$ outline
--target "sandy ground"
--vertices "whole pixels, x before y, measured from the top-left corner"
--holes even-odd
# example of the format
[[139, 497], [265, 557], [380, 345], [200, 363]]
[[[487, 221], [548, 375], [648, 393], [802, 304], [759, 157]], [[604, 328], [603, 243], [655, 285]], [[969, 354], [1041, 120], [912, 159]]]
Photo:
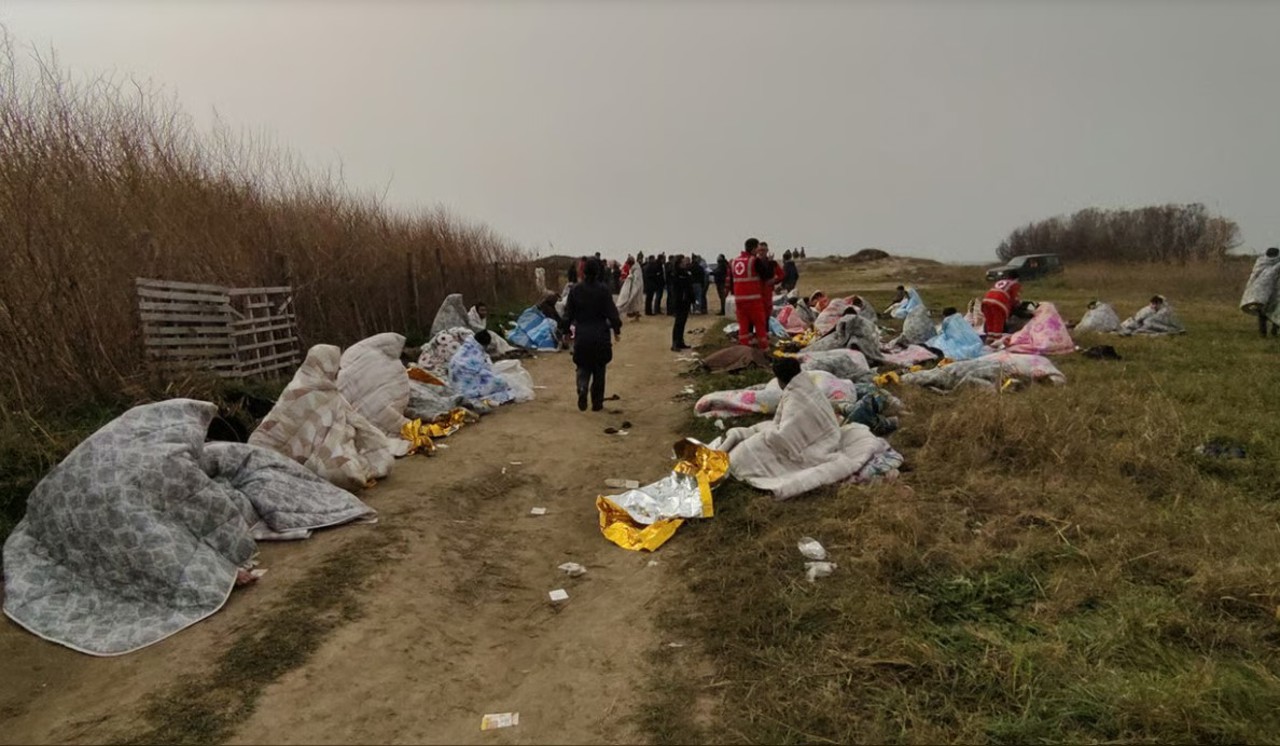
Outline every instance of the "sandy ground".
[[[306, 664], [285, 674], [265, 689], [252, 715], [238, 726], [232, 741], [246, 743], [531, 743], [635, 742], [642, 739], [628, 718], [643, 702], [645, 656], [662, 645], [652, 625], [654, 603], [667, 585], [661, 551], [653, 556], [625, 551], [605, 541], [599, 532], [594, 502], [609, 477], [650, 480], [663, 475], [689, 403], [672, 400], [683, 386], [666, 316], [627, 325], [609, 372], [609, 393], [621, 396], [603, 414], [576, 411], [572, 362], [564, 353], [525, 362], [539, 387], [537, 401], [505, 408], [449, 438], [449, 448], [433, 458], [414, 457], [401, 461], [390, 478], [361, 495], [382, 514], [379, 525], [344, 527], [319, 534], [305, 543], [263, 545], [262, 559], [269, 572], [257, 586], [236, 592], [223, 611], [161, 643], [118, 659], [95, 659], [38, 639], [6, 620], [0, 626], [0, 743], [99, 742], [140, 730], [139, 711], [149, 695], [166, 692], [185, 676], [207, 670], [231, 641], [252, 630], [290, 584], [338, 549], [395, 528], [402, 538], [360, 595], [361, 616], [333, 631]], [[483, 713], [520, 712], [518, 727], [481, 733]], [[585, 576], [570, 580], [556, 566], [571, 560], [590, 568]], [[548, 603], [547, 592], [566, 589], [571, 599], [558, 610]], [[631, 421], [630, 435], [605, 435], [604, 428]], [[691, 317], [690, 330], [721, 320], [717, 317]], [[546, 507], [547, 515], [530, 516], [534, 506]]]

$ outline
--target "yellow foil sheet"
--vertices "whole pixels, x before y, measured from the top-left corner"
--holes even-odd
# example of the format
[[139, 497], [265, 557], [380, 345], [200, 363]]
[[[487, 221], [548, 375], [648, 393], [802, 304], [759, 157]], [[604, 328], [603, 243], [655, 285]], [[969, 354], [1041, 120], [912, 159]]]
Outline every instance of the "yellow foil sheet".
[[423, 452], [430, 454], [435, 452], [434, 439], [446, 437], [454, 433], [465, 424], [469, 416], [466, 410], [459, 408], [424, 424], [420, 419], [411, 420], [402, 427], [401, 437], [410, 443], [410, 453]]
[[659, 521], [647, 526], [643, 526], [633, 521], [628, 513], [605, 497], [598, 497], [596, 505], [599, 512], [599, 520], [602, 533], [609, 540], [622, 548], [634, 551], [654, 551], [665, 543], [683, 523], [683, 519], [676, 518]]
[[[676, 517], [658, 520], [647, 526], [634, 520], [628, 512], [607, 497], [599, 496], [596, 503], [602, 532], [607, 539], [623, 548], [635, 551], [654, 551], [668, 540], [684, 522], [683, 518]], [[726, 452], [715, 450], [694, 439], [684, 439], [674, 444], [673, 452], [677, 460], [672, 472], [697, 478], [702, 518], [714, 517], [712, 490], [727, 477], [729, 466], [729, 458]]]

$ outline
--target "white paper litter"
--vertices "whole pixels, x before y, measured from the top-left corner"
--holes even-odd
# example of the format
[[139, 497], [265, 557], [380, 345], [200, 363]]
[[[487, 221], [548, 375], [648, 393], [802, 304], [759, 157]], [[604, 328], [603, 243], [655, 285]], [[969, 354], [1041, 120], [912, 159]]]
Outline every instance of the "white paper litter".
[[721, 419], [716, 419], [714, 425], [719, 430], [724, 431], [726, 427], [724, 421]]
[[566, 590], [560, 589], [549, 591], [549, 598], [552, 603], [560, 603], [568, 600], [569, 596]]
[[612, 488], [627, 489], [636, 489], [640, 487], [639, 481], [614, 478], [605, 479], [605, 485]]
[[563, 571], [571, 577], [579, 577], [587, 572], [587, 570], [583, 565], [573, 562], [567, 562], [558, 566], [558, 569]]
[[798, 544], [798, 548], [802, 555], [810, 560], [819, 561], [824, 560], [828, 557], [825, 548], [816, 540], [807, 536], [801, 538]]
[[521, 461], [510, 461], [509, 464], [512, 465], [521, 465], [524, 463]]
[[448, 444], [440, 443], [435, 443], [435, 448], [440, 449], [446, 449], [446, 450], [450, 447]]
[[486, 714], [482, 717], [481, 728], [482, 731], [515, 726], [519, 724], [519, 712], [509, 712], [505, 713]]
[[659, 565], [659, 562], [656, 560], [651, 560], [653, 559], [649, 560], [646, 566], [649, 567], [654, 567]]
[[532, 515], [539, 516], [547, 514], [547, 509], [544, 507], [532, 507], [530, 513]]
[[810, 583], [814, 582], [817, 578], [830, 576], [838, 564], [831, 562], [816, 561], [814, 562], [806, 562], [806, 576]]

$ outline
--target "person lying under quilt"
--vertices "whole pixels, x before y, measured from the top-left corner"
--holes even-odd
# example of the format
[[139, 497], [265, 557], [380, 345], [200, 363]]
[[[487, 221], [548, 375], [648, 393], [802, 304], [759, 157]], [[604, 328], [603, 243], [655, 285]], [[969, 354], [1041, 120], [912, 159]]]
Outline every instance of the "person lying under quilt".
[[783, 358], [774, 363], [774, 372], [784, 392], [773, 419], [748, 428], [733, 428], [710, 447], [730, 453], [730, 475], [757, 488], [771, 492], [778, 499], [788, 499], [826, 485], [842, 482], [865, 483], [877, 478], [893, 478], [903, 462], [902, 457], [866, 426], [855, 423], [840, 425], [825, 395], [815, 386], [810, 376], [802, 375], [799, 360]]

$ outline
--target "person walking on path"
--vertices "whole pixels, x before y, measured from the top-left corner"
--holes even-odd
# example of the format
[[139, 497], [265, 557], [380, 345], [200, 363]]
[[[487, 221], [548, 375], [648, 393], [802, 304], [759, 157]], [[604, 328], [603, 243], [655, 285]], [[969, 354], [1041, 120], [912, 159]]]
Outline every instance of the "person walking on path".
[[576, 366], [577, 402], [580, 411], [586, 411], [589, 397], [592, 411], [603, 410], [606, 381], [606, 367], [612, 359], [612, 342], [620, 340], [622, 322], [608, 287], [600, 281], [603, 270], [601, 263], [593, 258], [586, 263], [584, 269], [585, 281], [575, 286], [569, 293], [561, 326], [563, 332], [568, 332], [570, 325], [574, 328], [573, 360]]
[[672, 351], [678, 352], [691, 348], [685, 343], [684, 334], [695, 291], [691, 262], [688, 257], [678, 255], [673, 260], [672, 280], [669, 296], [673, 309], [674, 320], [672, 330]]

